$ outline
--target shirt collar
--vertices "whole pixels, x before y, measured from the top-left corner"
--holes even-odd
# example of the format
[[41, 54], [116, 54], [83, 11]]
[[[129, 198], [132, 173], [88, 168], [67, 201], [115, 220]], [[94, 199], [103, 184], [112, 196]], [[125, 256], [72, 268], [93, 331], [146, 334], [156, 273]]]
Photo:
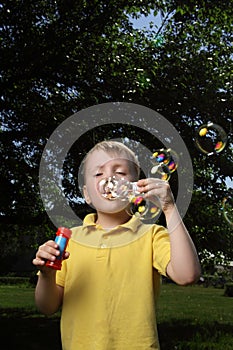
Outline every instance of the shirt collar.
[[[133, 232], [137, 232], [138, 229], [142, 224], [141, 220], [137, 217], [133, 215], [131, 219], [125, 223], [121, 225], [116, 226], [113, 230], [117, 229], [115, 228], [120, 228], [132, 231]], [[96, 229], [101, 229], [101, 226], [96, 224], [95, 222], [96, 220], [96, 214], [94, 213], [93, 213], [86, 215], [86, 216], [83, 221], [83, 227], [87, 229], [88, 232], [90, 230], [88, 229], [98, 228]]]

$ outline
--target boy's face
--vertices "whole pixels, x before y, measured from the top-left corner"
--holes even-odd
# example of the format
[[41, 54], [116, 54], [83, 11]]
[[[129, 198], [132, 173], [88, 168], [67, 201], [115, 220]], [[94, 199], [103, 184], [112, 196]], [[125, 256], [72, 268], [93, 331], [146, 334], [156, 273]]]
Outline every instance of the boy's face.
[[114, 176], [126, 179], [130, 181], [135, 181], [135, 176], [134, 174], [132, 162], [122, 156], [114, 155], [106, 152], [102, 150], [96, 150], [89, 155], [86, 161], [85, 168], [85, 176], [84, 195], [87, 203], [93, 205], [97, 211], [101, 212], [112, 213], [118, 213], [123, 210], [127, 207], [128, 203], [117, 199], [113, 201], [110, 201], [103, 197], [98, 190], [98, 185], [101, 180]]

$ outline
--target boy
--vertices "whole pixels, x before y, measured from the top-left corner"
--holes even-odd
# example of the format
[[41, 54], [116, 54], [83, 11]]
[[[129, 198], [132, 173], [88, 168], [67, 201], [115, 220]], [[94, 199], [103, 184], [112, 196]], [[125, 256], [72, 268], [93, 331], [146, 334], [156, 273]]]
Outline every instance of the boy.
[[[63, 350], [134, 350], [159, 349], [155, 313], [161, 275], [167, 276], [177, 283], [183, 285], [194, 283], [200, 276], [200, 267], [196, 251], [192, 241], [178, 213], [169, 184], [163, 180], [150, 178], [138, 180], [139, 174], [139, 165], [134, 153], [121, 143], [114, 141], [103, 141], [95, 146], [87, 155], [84, 162], [84, 195], [87, 203], [94, 205], [97, 214], [90, 214], [85, 217], [83, 226], [72, 228], [72, 237], [62, 265], [62, 270], [57, 272], [45, 266], [45, 260], [53, 261], [60, 252], [55, 242], [49, 241], [39, 247], [33, 262], [40, 270], [35, 296], [37, 307], [47, 315], [55, 313], [62, 304], [61, 327], [61, 334]], [[126, 207], [128, 202], [117, 200], [109, 200], [100, 195], [98, 191], [98, 183], [102, 180], [113, 176], [119, 176], [131, 181], [137, 181], [138, 190], [144, 193], [145, 198], [152, 200], [154, 196], [158, 197], [167, 222], [167, 228], [155, 224], [151, 225], [142, 223], [139, 218], [129, 215]]]

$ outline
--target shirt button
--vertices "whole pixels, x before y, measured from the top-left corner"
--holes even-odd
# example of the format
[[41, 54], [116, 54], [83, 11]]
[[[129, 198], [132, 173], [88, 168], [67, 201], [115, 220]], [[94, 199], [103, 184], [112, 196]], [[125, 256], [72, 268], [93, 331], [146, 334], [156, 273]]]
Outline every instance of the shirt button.
[[107, 245], [106, 244], [102, 244], [101, 243], [100, 248], [107, 248]]

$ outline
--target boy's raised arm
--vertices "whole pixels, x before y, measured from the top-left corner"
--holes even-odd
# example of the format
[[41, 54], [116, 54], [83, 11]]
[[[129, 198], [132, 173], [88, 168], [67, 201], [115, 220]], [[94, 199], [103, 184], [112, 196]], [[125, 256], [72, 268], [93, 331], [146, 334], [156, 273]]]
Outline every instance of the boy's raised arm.
[[151, 178], [139, 180], [137, 184], [139, 186], [140, 192], [145, 192], [145, 197], [153, 201], [154, 196], [159, 197], [162, 209], [166, 219], [168, 231], [170, 235], [171, 254], [171, 258], [167, 268], [167, 274], [175, 283], [182, 285], [187, 285], [196, 282], [200, 276], [201, 271], [198, 256], [194, 244], [182, 220], [175, 204], [172, 192], [169, 183], [158, 179]]
[[199, 279], [201, 271], [200, 265], [197, 253], [195, 247], [191, 238], [180, 216], [176, 206], [175, 205], [164, 212], [166, 219], [167, 223], [167, 227], [170, 235], [171, 251], [171, 258], [169, 263], [167, 267], [167, 274], [172, 280], [178, 284], [182, 285], [186, 285], [194, 283]]

